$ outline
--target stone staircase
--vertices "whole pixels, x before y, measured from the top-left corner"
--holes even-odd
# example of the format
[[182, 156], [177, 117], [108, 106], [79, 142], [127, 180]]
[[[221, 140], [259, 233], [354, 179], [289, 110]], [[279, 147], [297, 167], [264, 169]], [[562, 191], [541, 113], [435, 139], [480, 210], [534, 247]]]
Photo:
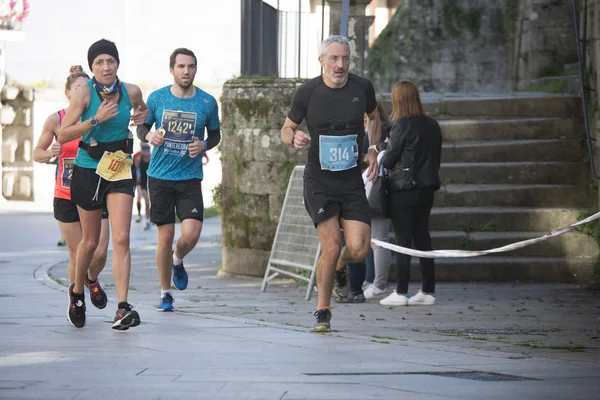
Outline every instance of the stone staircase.
[[[444, 136], [442, 163], [440, 173], [443, 186], [437, 193], [431, 220], [432, 240], [434, 249], [483, 250], [541, 236], [553, 229], [562, 228], [576, 221], [581, 212], [591, 208], [598, 201], [588, 192], [589, 174], [588, 167], [582, 160], [584, 153], [578, 136], [582, 128], [580, 97], [567, 95], [525, 94], [497, 96], [443, 96], [423, 94], [423, 102], [427, 113], [439, 120]], [[511, 281], [564, 282], [585, 281], [591, 276], [593, 259], [598, 253], [598, 246], [592, 238], [578, 232], [572, 232], [520, 250], [493, 256], [453, 259], [437, 259], [436, 276], [439, 281]], [[419, 280], [418, 259], [413, 259], [413, 277]]]

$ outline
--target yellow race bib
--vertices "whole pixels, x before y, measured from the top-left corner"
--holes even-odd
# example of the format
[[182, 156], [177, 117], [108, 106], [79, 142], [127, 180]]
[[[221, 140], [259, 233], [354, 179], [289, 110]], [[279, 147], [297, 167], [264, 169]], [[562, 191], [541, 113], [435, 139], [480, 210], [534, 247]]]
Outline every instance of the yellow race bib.
[[119, 181], [128, 179], [132, 179], [131, 166], [133, 163], [126, 153], [120, 150], [114, 153], [105, 151], [96, 169], [96, 174], [97, 174], [108, 181]]

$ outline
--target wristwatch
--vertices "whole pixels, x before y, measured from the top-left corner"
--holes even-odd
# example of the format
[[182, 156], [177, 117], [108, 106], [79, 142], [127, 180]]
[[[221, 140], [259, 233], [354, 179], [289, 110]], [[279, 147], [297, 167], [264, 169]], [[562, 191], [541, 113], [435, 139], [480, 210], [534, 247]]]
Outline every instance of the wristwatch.
[[368, 148], [368, 150], [371, 150], [372, 149], [376, 151], [376, 153], [380, 153], [378, 152], [380, 151], [378, 145], [370, 145]]
[[294, 133], [291, 138], [291, 146], [294, 147], [294, 142], [296, 134], [297, 133]]
[[99, 122], [98, 121], [95, 117], [91, 117], [89, 120], [90, 123], [92, 127], [94, 127], [98, 126]]

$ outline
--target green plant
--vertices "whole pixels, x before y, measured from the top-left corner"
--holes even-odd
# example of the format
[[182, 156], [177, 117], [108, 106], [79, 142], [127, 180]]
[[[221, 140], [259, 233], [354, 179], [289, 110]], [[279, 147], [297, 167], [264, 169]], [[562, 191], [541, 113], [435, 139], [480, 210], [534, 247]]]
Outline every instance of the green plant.
[[545, 82], [535, 82], [530, 84], [520, 91], [531, 92], [557, 93], [564, 93], [567, 89], [567, 85], [565, 81], [559, 80], [550, 80]]
[[204, 218], [209, 218], [214, 217], [220, 215], [220, 209], [215, 205], [213, 205], [213, 206], [205, 208], [204, 211]]
[[558, 76], [562, 76], [565, 75], [565, 71], [564, 64], [560, 63], [555, 63], [548, 65], [544, 66], [539, 70], [538, 75], [540, 77]]
[[263, 119], [267, 118], [272, 105], [270, 101], [264, 98], [260, 97], [255, 99], [239, 99], [237, 98], [232, 100], [239, 113], [248, 121], [255, 117]]
[[234, 155], [233, 162], [233, 167], [235, 175], [239, 176], [243, 169], [244, 170], [247, 166], [248, 162], [249, 161], [245, 159], [243, 155], [239, 153], [235, 153]]
[[214, 206], [218, 213], [219, 214], [223, 213], [222, 212], [222, 185], [223, 184], [219, 183], [212, 189], [212, 193]]

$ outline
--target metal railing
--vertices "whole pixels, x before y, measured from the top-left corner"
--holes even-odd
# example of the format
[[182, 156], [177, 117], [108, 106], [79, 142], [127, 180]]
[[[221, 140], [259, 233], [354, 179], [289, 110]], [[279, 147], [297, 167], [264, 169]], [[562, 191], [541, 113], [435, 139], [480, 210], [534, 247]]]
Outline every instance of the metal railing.
[[328, 34], [328, 22], [329, 16], [319, 12], [315, 13], [291, 11], [279, 11], [279, 30], [278, 34], [279, 38], [278, 51], [278, 76], [284, 78], [312, 78], [320, 74], [320, 66], [317, 60], [319, 53], [319, 46], [323, 36]]
[[[592, 178], [596, 179], [600, 179], [596, 172], [595, 157], [594, 158], [595, 148], [593, 143], [596, 139], [591, 137], [587, 105], [587, 91], [593, 91], [592, 88], [586, 87], [585, 82], [584, 65], [585, 67], [585, 48], [587, 40], [587, 0], [584, 0], [584, 5], [582, 11], [584, 18], [584, 24], [583, 39], [580, 38], [580, 30], [577, 4], [577, 0], [572, 0], [575, 33], [579, 66], [580, 84], [580, 88], [586, 137]], [[582, 46], [584, 47], [582, 52]]]

